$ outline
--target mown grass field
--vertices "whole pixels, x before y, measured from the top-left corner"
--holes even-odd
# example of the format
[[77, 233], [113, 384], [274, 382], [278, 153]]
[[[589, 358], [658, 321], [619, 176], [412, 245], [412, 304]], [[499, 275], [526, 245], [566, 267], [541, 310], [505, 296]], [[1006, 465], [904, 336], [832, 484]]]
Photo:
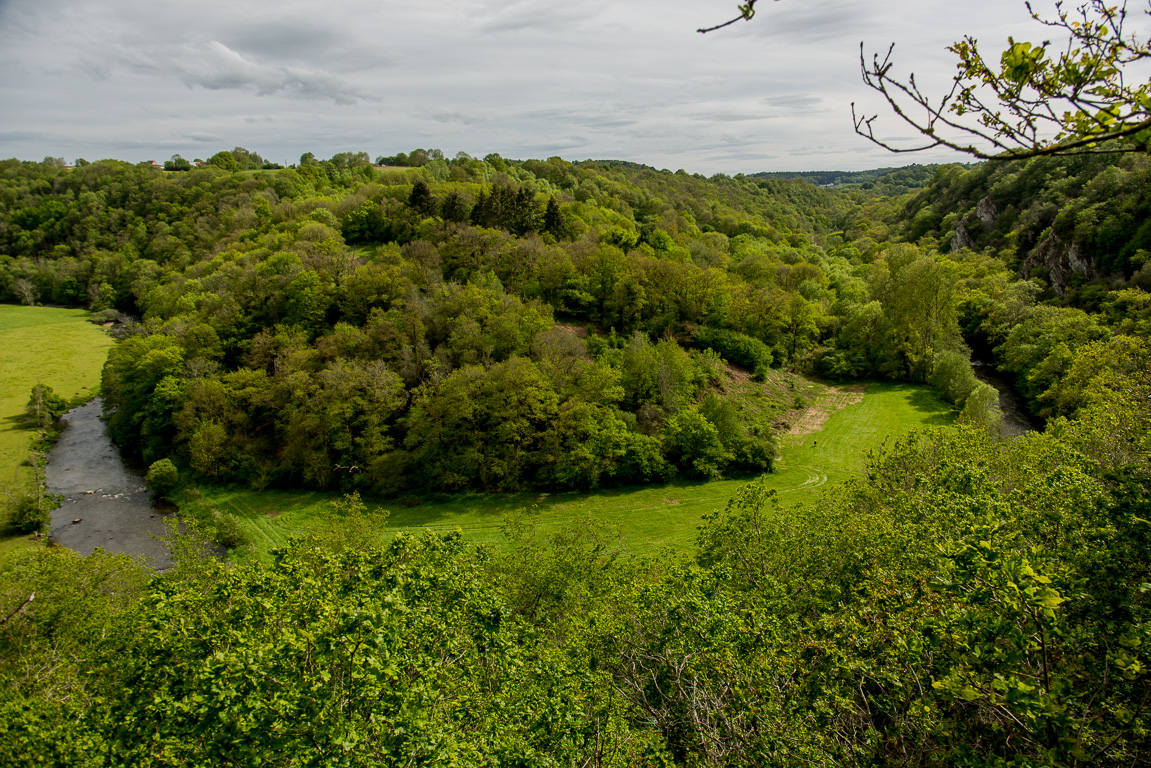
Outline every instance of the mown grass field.
[[[586, 518], [601, 527], [616, 526], [626, 549], [639, 554], [665, 546], [684, 549], [693, 543], [698, 525], [705, 513], [723, 506], [739, 486], [753, 478], [707, 482], [680, 481], [663, 486], [604, 490], [596, 493], [520, 494], [505, 495], [463, 494], [445, 501], [406, 507], [389, 504], [388, 531], [427, 529], [442, 531], [458, 528], [472, 541], [499, 544], [505, 514], [534, 506], [540, 535], [556, 530], [573, 521]], [[860, 469], [868, 452], [888, 440], [918, 427], [948, 425], [955, 415], [929, 388], [906, 384], [869, 384], [861, 396], [825, 388], [808, 413], [813, 432], [785, 436], [776, 472], [767, 479], [787, 503], [816, 502], [829, 484], [839, 483]], [[332, 495], [317, 492], [253, 491], [241, 488], [203, 487], [199, 503], [207, 503], [238, 518], [253, 546], [248, 553], [237, 552], [238, 558], [266, 558], [269, 551], [319, 524], [329, 513]]]
[[[0, 305], [0, 488], [17, 487], [27, 479], [27, 469], [22, 465], [27, 457], [31, 433], [23, 428], [22, 417], [32, 387], [39, 381], [67, 399], [96, 393], [103, 364], [114, 341], [103, 329], [88, 322], [86, 311], [73, 309]], [[1, 537], [0, 554], [26, 541], [26, 537]], [[0, 530], [7, 527], [0, 521]]]

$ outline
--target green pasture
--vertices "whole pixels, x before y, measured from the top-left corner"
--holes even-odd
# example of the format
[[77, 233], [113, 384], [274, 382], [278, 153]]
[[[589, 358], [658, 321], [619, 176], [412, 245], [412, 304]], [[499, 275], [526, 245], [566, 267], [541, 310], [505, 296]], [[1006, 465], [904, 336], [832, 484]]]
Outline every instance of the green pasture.
[[[26, 469], [22, 466], [28, 454], [31, 433], [22, 426], [22, 416], [32, 388], [39, 380], [67, 399], [95, 393], [99, 384], [102, 367], [113, 340], [102, 328], [87, 322], [88, 313], [83, 310], [59, 308], [0, 305], [0, 488], [19, 486], [26, 478]], [[7, 537], [0, 539], [0, 554], [27, 539]]]
[[[640, 554], [664, 546], [684, 549], [694, 541], [697, 526], [706, 512], [723, 506], [739, 486], [752, 478], [711, 482], [680, 481], [661, 486], [602, 490], [592, 493], [463, 494], [446, 501], [408, 506], [389, 504], [388, 531], [424, 529], [446, 531], [458, 528], [473, 542], [501, 543], [501, 526], [507, 513], [531, 507], [537, 511], [538, 531], [545, 535], [574, 520], [587, 519], [600, 528], [616, 527], [627, 550]], [[818, 432], [783, 438], [781, 458], [769, 481], [786, 503], [816, 502], [829, 484], [839, 483], [860, 469], [868, 451], [915, 428], [951, 424], [955, 413], [927, 387], [905, 384], [869, 384], [861, 401], [832, 413]], [[265, 558], [269, 550], [307, 532], [327, 516], [332, 495], [318, 492], [256, 491], [241, 488], [201, 487], [202, 500], [181, 503], [209, 504], [238, 518], [252, 545], [251, 553], [240, 557]]]

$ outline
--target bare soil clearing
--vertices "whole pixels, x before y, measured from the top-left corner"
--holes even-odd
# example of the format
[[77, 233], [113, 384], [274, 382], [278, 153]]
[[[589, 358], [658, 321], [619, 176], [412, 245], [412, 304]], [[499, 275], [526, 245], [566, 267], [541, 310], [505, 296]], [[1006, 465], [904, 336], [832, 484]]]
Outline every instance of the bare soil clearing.
[[825, 393], [805, 411], [801, 414], [788, 431], [789, 435], [800, 435], [809, 434], [820, 431], [831, 415], [849, 406], [861, 403], [864, 397], [865, 384], [830, 386]]

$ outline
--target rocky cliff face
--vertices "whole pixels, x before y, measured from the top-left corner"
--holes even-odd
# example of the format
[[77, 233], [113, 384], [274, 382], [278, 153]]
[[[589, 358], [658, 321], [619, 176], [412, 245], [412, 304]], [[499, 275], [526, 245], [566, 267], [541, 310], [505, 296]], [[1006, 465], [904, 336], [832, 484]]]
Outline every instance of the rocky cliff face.
[[984, 197], [977, 203], [975, 208], [969, 216], [973, 215], [980, 220], [983, 225], [989, 229], [994, 227], [998, 212], [996, 207], [989, 197]]
[[1091, 260], [1082, 257], [1078, 243], [1066, 242], [1053, 233], [1049, 232], [1044, 238], [1025, 258], [1019, 270], [1021, 277], [1028, 277], [1035, 273], [1046, 272], [1046, 278], [1062, 296], [1070, 279], [1076, 274], [1085, 276], [1089, 281], [1101, 276], [1097, 265]]
[[[1049, 281], [1060, 295], [1064, 293], [1068, 283], [1074, 275], [1081, 275], [1092, 281], [1102, 275], [1093, 260], [1082, 255], [1079, 244], [1062, 239], [1049, 230], [1041, 241], [1024, 256], [1019, 271], [1020, 277], [1042, 276]], [[988, 197], [983, 197], [976, 205], [958, 224], [950, 245], [951, 252], [966, 248], [977, 249], [976, 239], [980, 230], [989, 230], [995, 227], [999, 212], [994, 202]]]
[[950, 244], [950, 251], [954, 252], [965, 248], [970, 249], [975, 248], [975, 244], [968, 229], [962, 220], [957, 226], [955, 234]]
[[994, 227], [998, 211], [989, 197], [984, 197], [976, 204], [975, 208], [962, 219], [957, 226], [949, 248], [952, 252], [965, 248], [976, 248], [971, 232], [971, 228], [983, 228], [990, 229]]

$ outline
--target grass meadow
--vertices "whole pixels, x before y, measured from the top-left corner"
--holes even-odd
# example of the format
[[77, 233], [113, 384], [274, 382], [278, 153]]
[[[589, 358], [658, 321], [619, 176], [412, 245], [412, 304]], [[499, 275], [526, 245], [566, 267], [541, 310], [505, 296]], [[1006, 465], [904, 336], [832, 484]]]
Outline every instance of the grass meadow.
[[[537, 532], [544, 535], [583, 518], [600, 528], [615, 527], [626, 549], [639, 555], [665, 546], [681, 549], [691, 546], [704, 513], [724, 506], [737, 488], [753, 477], [711, 482], [676, 481], [666, 485], [610, 489], [589, 493], [461, 494], [441, 501], [410, 506], [384, 505], [390, 512], [386, 525], [389, 531], [428, 529], [440, 532], [459, 528], [469, 541], [498, 544], [503, 540], [501, 529], [506, 514], [533, 507], [537, 514]], [[869, 451], [915, 428], [951, 424], [955, 413], [927, 387], [907, 384], [876, 383], [854, 387], [821, 387], [810, 408], [781, 441], [781, 457], [768, 481], [786, 503], [815, 503], [829, 485], [841, 482], [860, 469]], [[239, 559], [268, 557], [269, 552], [321, 523], [329, 514], [332, 493], [264, 490], [260, 493], [243, 488], [204, 487], [199, 500], [184, 499], [183, 504], [209, 504], [238, 518], [247, 535], [252, 548], [234, 553]]]
[[[32, 387], [39, 381], [68, 399], [95, 394], [99, 384], [102, 368], [113, 340], [102, 328], [87, 322], [87, 311], [61, 308], [0, 305], [0, 489], [17, 488], [28, 479], [28, 469], [23, 465], [28, 455], [31, 433], [23, 427], [22, 420]], [[0, 554], [26, 541], [26, 537], [2, 537], [0, 541]]]

